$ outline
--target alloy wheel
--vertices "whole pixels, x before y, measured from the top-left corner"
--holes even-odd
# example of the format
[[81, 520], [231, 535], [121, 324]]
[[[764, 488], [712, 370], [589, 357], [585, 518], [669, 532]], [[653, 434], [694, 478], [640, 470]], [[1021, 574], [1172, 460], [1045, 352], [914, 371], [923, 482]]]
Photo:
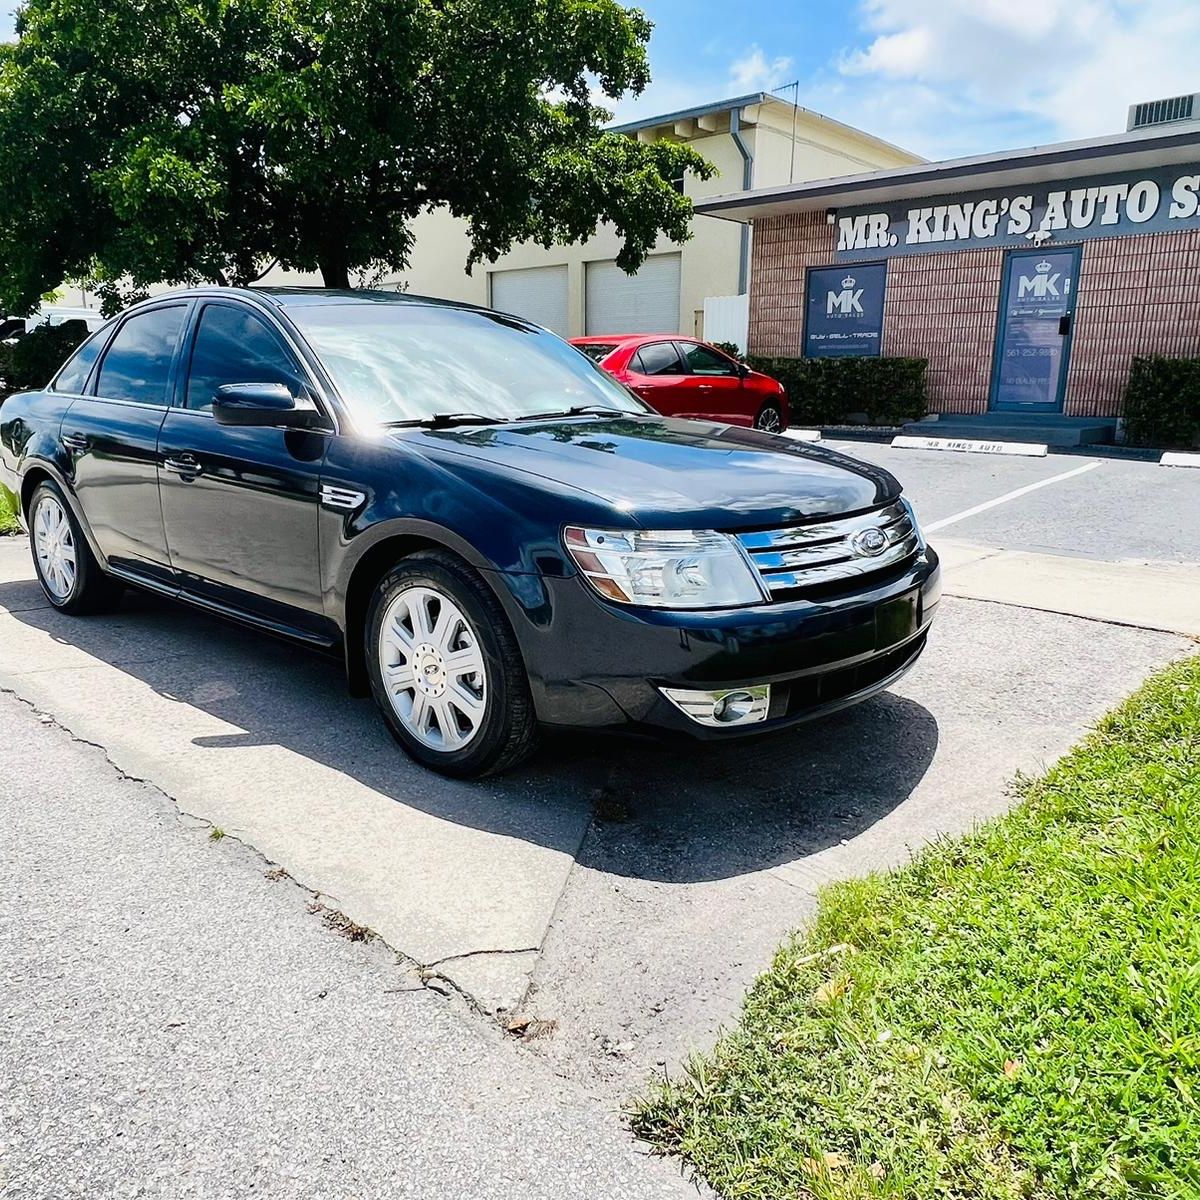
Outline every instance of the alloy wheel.
[[379, 641], [380, 670], [387, 696], [398, 719], [411, 734], [432, 750], [446, 752], [461, 750], [477, 736], [485, 716], [487, 697], [487, 672], [478, 636], [460, 607], [448, 595], [428, 586], [411, 586], [398, 593], [389, 604], [380, 626]]
[[43, 582], [55, 599], [64, 600], [71, 595], [77, 576], [77, 556], [71, 525], [60, 502], [53, 495], [43, 495], [38, 502], [33, 516], [32, 527], [34, 547]]
[[778, 410], [772, 407], [768, 406], [759, 413], [755, 423], [756, 428], [763, 431], [776, 433], [780, 431], [781, 423], [780, 414]]

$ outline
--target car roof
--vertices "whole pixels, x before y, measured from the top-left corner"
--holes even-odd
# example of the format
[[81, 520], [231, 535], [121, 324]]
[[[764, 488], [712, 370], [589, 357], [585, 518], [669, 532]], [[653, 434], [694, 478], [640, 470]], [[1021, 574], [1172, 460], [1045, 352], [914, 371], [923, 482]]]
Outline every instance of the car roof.
[[634, 334], [590, 335], [568, 339], [574, 344], [603, 344], [612, 343], [616, 345], [641, 344], [665, 340], [679, 340], [693, 342], [698, 341], [694, 337], [677, 333], [665, 333]]
[[[167, 294], [176, 297], [203, 296], [228, 296], [267, 301], [281, 308], [299, 307], [386, 304], [446, 307], [467, 311], [496, 312], [483, 306], [440, 298], [408, 293], [363, 289], [334, 289], [310, 287], [260, 286], [246, 287], [225, 287], [212, 285], [176, 289]], [[153, 296], [151, 300], [159, 300], [162, 296]]]

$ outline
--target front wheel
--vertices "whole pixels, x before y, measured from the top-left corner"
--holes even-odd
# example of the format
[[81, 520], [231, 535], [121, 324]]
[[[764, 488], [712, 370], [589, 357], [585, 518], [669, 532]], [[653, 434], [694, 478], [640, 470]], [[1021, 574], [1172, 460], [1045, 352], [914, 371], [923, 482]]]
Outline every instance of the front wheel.
[[31, 547], [36, 572], [44, 594], [55, 608], [73, 615], [106, 611], [114, 606], [121, 594], [121, 585], [104, 574], [62, 492], [54, 482], [44, 481], [34, 490], [28, 513]]
[[424, 551], [403, 559], [384, 576], [373, 595], [366, 630], [366, 655], [373, 696], [391, 732], [413, 758], [443, 774], [465, 779], [503, 771], [528, 757], [536, 746], [537, 726], [526, 673], [516, 640], [498, 600], [479, 576], [457, 556], [441, 551]]
[[782, 415], [780, 407], [773, 403], [767, 403], [759, 412], [754, 423], [755, 428], [766, 432], [779, 433], [782, 428]]

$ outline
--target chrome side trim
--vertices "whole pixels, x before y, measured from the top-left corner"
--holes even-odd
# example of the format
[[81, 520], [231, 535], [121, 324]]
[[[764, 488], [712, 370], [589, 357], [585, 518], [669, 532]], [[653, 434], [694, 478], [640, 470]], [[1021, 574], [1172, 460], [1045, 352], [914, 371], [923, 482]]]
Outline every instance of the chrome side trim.
[[366, 493], [323, 483], [320, 488], [320, 501], [327, 507], [349, 511], [359, 508], [366, 501]]

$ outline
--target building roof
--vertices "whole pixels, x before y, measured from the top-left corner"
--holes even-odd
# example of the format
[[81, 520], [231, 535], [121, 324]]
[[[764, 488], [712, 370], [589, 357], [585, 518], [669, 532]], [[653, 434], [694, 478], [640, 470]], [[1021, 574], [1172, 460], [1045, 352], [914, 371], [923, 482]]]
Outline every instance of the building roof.
[[740, 221], [782, 214], [880, 203], [969, 190], [1071, 178], [1084, 174], [1139, 170], [1161, 166], [1196, 163], [1200, 158], [1200, 121], [1183, 128], [1178, 124], [1095, 138], [918, 164], [717, 196], [695, 202], [695, 212]]
[[693, 120], [769, 103], [779, 105], [790, 113], [793, 109], [802, 119], [812, 124], [825, 125], [839, 132], [878, 146], [885, 147], [895, 153], [916, 160], [925, 161], [914, 153], [858, 128], [839, 121], [819, 112], [796, 105], [774, 93], [759, 91], [607, 127], [609, 132], [631, 134]]

